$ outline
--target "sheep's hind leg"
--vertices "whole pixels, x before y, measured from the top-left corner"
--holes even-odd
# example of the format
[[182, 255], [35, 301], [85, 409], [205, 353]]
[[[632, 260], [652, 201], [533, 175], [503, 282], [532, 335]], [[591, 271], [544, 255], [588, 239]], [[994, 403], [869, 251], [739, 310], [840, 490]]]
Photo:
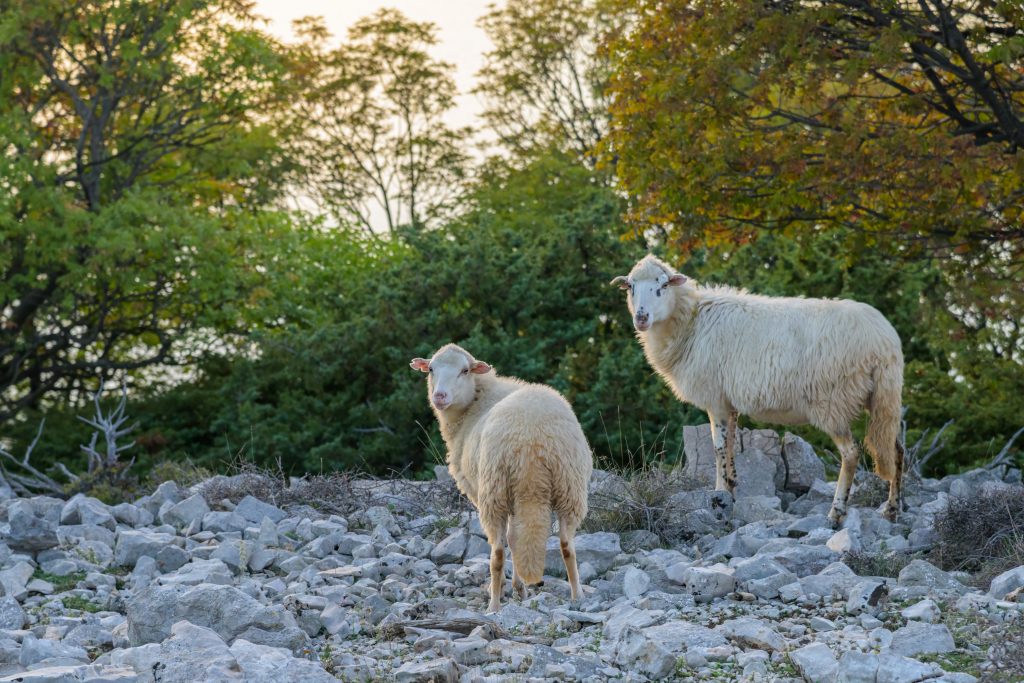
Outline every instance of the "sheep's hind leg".
[[521, 601], [525, 600], [526, 596], [526, 584], [518, 574], [516, 561], [517, 557], [516, 543], [517, 536], [515, 530], [515, 526], [510, 516], [507, 527], [507, 534], [509, 547], [511, 555], [512, 571], [512, 586], [514, 595]]
[[828, 517], [833, 528], [839, 528], [846, 516], [850, 490], [854, 480], [859, 460], [859, 452], [855, 442], [850, 434], [840, 436], [832, 435], [833, 440], [836, 444], [841, 456], [841, 466], [833, 502]]
[[571, 603], [574, 608], [578, 608], [582, 597], [582, 588], [580, 582], [574, 541], [574, 537], [577, 524], [569, 521], [566, 515], [559, 514], [558, 518], [559, 534], [561, 552], [566, 571], [571, 593]]
[[896, 470], [894, 478], [890, 483], [889, 496], [887, 501], [884, 506], [882, 513], [883, 517], [891, 522], [896, 522], [900, 513], [902, 512], [902, 484], [905, 453], [903, 446], [898, 440], [895, 445], [896, 453]]

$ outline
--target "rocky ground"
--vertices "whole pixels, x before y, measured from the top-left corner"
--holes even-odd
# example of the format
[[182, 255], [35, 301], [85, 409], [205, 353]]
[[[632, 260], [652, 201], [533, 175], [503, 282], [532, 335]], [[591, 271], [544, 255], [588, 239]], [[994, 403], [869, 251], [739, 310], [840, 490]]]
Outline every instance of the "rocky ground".
[[[869, 507], [854, 508], [840, 531], [830, 530], [825, 517], [833, 490], [807, 444], [767, 432], [745, 432], [739, 476], [745, 483], [736, 500], [698, 488], [673, 493], [667, 525], [680, 540], [670, 543], [646, 529], [581, 533], [576, 540], [585, 598], [571, 606], [556, 541], [551, 540], [546, 581], [522, 603], [507, 598], [500, 613], [485, 615], [489, 549], [475, 514], [457, 509], [450, 482], [354, 482], [352, 511], [331, 515], [297, 503], [281, 508], [253, 497], [213, 498], [246, 483], [224, 478], [184, 490], [171, 481], [134, 503], [109, 506], [89, 497], [10, 499], [0, 503], [0, 681], [255, 681], [299, 681], [712, 680], [907, 683], [924, 681], [965, 683], [997, 671], [990, 648], [1022, 631], [1024, 566], [1008, 571], [983, 588], [970, 587], [967, 575], [943, 572], [923, 559], [911, 560], [895, 577], [859, 575], [841, 561], [849, 552], [916, 551], [936, 542], [930, 523], [951, 495], [969, 495], [986, 487], [1006, 486], [990, 471], [917, 482], [908, 494], [908, 511], [897, 525], [888, 523]], [[598, 471], [591, 486], [595, 519], [611, 522], [628, 507], [629, 481]], [[687, 482], [707, 476], [707, 431], [689, 434]]]

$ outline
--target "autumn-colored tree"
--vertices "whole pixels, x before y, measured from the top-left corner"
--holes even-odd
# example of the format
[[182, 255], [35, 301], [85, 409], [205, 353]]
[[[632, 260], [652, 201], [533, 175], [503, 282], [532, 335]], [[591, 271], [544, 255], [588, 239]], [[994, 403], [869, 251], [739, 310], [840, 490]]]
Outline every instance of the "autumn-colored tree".
[[882, 247], [901, 257], [939, 254], [964, 281], [964, 289], [979, 288], [974, 301], [982, 315], [999, 314], [981, 302], [996, 290], [1019, 310], [1024, 298], [1021, 282], [1024, 254], [1024, 4], [1009, 2], [964, 3], [957, 0], [880, 3], [869, 0], [623, 0], [619, 6], [633, 21], [607, 45], [615, 67], [611, 83], [612, 123], [606, 151], [617, 159], [619, 179], [637, 199], [631, 215], [638, 225], [664, 225], [682, 247], [748, 239], [767, 230], [793, 235], [844, 228], [850, 251]]
[[[909, 421], [932, 425], [957, 417], [961, 444], [973, 427], [995, 435], [986, 447], [972, 445], [969, 461], [995, 452], [1020, 423], [1019, 411], [1003, 410], [1009, 396], [1024, 383], [1024, 276], [1024, 4], [930, 0], [910, 3], [863, 0], [622, 0], [618, 5], [629, 26], [605, 43], [614, 69], [610, 83], [611, 121], [604, 153], [615, 159], [617, 176], [632, 198], [630, 216], [637, 231], [660, 230], [683, 253], [703, 248], [726, 252], [771, 234], [776, 248], [796, 242], [819, 253], [822, 240], [839, 242], [833, 256], [850, 265], [882, 255], [893, 273], [912, 260], [934, 264], [941, 279], [920, 294], [922, 316], [908, 343], [928, 341], [931, 352], [908, 365]], [[977, 418], [958, 407], [969, 397]], [[797, 283], [788, 293], [806, 292], [806, 283]], [[745, 286], [761, 270], [739, 279]]]
[[467, 145], [471, 130], [449, 126], [445, 118], [455, 104], [454, 66], [431, 56], [429, 51], [437, 42], [437, 27], [428, 22], [414, 22], [396, 10], [384, 9], [355, 23], [348, 32], [348, 40], [332, 51], [322, 47], [330, 38], [321, 19], [308, 18], [296, 23], [305, 44], [299, 46], [305, 86], [297, 110], [309, 126], [298, 153], [306, 160], [316, 202], [340, 223], [362, 227], [372, 236], [383, 226], [391, 236], [401, 225], [428, 226], [449, 213], [461, 189], [468, 167]]
[[615, 24], [615, 16], [606, 0], [510, 0], [499, 6], [493, 6], [479, 22], [495, 46], [485, 56], [485, 64], [478, 75], [477, 93], [483, 96], [485, 104], [482, 118], [504, 147], [521, 156], [532, 149], [564, 149], [591, 165], [595, 147], [605, 134], [607, 126], [607, 104], [605, 96], [608, 64], [596, 48], [603, 35]]
[[0, 421], [51, 398], [83, 396], [83, 387], [100, 376], [183, 362], [190, 351], [184, 345], [199, 329], [231, 328], [237, 321], [237, 299], [242, 296], [255, 208], [276, 199], [281, 166], [276, 137], [265, 125], [276, 102], [286, 98], [278, 47], [255, 27], [248, 3], [241, 0], [126, 0], [69, 3], [57, 0], [28, 3], [0, 0], [0, 223]]

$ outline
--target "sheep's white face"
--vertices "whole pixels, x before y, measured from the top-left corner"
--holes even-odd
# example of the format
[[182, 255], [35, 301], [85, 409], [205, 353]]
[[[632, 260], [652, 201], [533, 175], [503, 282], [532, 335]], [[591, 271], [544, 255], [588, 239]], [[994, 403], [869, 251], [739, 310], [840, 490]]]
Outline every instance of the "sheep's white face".
[[411, 361], [410, 366], [428, 375], [428, 397], [433, 407], [438, 411], [443, 411], [453, 407], [457, 409], [466, 408], [473, 400], [475, 395], [476, 381], [473, 375], [487, 373], [492, 369], [487, 363], [473, 359], [469, 353], [455, 345], [447, 345], [434, 354], [431, 359], [416, 358]]
[[623, 289], [628, 290], [627, 305], [633, 317], [634, 326], [637, 331], [644, 332], [650, 329], [652, 325], [665, 319], [671, 314], [674, 304], [674, 293], [670, 288], [682, 285], [688, 279], [680, 274], [671, 274], [662, 271], [652, 276], [645, 273], [643, 277], [633, 276], [621, 276], [614, 279], [612, 284], [617, 284]]

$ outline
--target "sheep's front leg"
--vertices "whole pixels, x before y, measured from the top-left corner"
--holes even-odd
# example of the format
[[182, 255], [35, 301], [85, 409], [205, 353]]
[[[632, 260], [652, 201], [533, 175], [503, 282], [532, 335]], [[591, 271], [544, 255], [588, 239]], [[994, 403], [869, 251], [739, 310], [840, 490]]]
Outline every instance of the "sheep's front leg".
[[832, 506], [828, 516], [833, 528], [839, 528], [846, 516], [850, 490], [854, 480], [859, 460], [859, 452], [851, 434], [832, 437], [841, 455], [841, 467]]
[[501, 597], [504, 585], [504, 557], [505, 535], [503, 531], [496, 534], [488, 534], [491, 546], [490, 569], [490, 599], [488, 612], [496, 612], [500, 610]]
[[735, 465], [735, 448], [737, 436], [737, 423], [738, 415], [736, 411], [730, 410], [728, 416], [725, 441], [726, 448], [725, 465], [725, 478], [728, 491], [734, 496], [738, 478]]
[[[736, 476], [734, 462], [727, 445], [730, 420], [722, 421], [714, 416], [709, 414], [711, 418], [711, 427], [716, 463], [716, 483], [715, 487], [717, 491], [727, 491], [731, 494], [735, 493]], [[733, 433], [735, 430], [735, 422], [731, 421]]]

